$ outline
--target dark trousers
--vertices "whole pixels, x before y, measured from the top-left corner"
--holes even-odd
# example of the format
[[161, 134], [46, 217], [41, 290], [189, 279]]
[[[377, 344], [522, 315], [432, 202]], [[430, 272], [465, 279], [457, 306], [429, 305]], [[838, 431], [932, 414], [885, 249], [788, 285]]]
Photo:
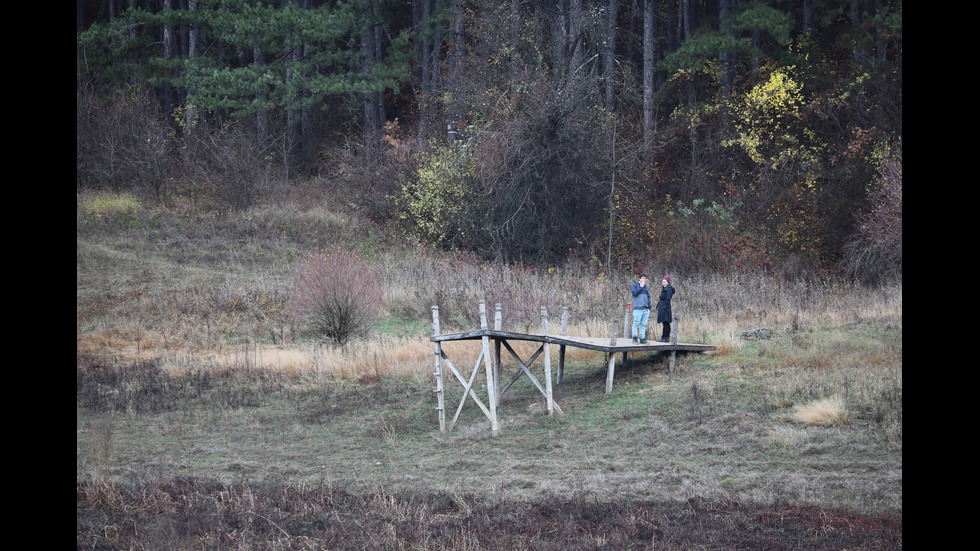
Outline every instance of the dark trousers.
[[664, 322], [662, 323], [663, 327], [662, 339], [667, 340], [671, 339], [670, 338], [670, 322]]

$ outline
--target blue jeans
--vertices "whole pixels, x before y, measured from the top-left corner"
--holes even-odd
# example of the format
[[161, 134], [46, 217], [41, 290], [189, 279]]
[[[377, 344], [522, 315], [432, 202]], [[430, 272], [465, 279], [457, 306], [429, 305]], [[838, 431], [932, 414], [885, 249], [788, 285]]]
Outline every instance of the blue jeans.
[[633, 314], [632, 337], [635, 338], [645, 338], [646, 332], [646, 328], [650, 312], [650, 309], [634, 309]]

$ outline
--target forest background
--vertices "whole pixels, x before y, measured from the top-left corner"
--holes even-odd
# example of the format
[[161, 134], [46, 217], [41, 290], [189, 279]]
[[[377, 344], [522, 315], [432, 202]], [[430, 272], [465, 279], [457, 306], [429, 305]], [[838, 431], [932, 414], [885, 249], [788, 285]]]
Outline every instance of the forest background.
[[312, 192], [332, 205], [418, 242], [512, 263], [549, 265], [576, 259], [603, 270], [634, 270], [653, 263], [683, 272], [757, 270], [796, 276], [835, 273], [876, 280], [901, 276], [902, 8], [901, 0], [401, 0], [81, 0], [77, 2], [77, 190], [129, 191], [161, 205], [184, 204], [221, 211], [246, 211], [260, 203], [285, 204]]

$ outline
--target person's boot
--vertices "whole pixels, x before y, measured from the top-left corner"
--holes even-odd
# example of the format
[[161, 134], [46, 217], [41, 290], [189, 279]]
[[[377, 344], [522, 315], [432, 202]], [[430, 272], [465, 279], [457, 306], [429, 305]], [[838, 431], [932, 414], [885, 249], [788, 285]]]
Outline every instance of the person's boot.
[[637, 337], [633, 337], [632, 339], [632, 343], [634, 344], [638, 344], [638, 339]]
[[645, 338], [641, 338], [640, 340], [640, 344], [647, 344], [648, 342]]

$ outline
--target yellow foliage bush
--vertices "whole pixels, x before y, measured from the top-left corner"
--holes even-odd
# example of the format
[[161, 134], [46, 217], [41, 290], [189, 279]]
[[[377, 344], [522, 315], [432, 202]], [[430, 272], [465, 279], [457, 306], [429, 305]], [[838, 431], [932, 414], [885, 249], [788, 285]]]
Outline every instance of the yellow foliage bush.
[[421, 239], [442, 245], [452, 240], [459, 231], [466, 204], [465, 198], [473, 189], [472, 181], [473, 165], [469, 148], [446, 144], [434, 147], [421, 157], [415, 179], [403, 185], [400, 200], [403, 211], [402, 218]]

